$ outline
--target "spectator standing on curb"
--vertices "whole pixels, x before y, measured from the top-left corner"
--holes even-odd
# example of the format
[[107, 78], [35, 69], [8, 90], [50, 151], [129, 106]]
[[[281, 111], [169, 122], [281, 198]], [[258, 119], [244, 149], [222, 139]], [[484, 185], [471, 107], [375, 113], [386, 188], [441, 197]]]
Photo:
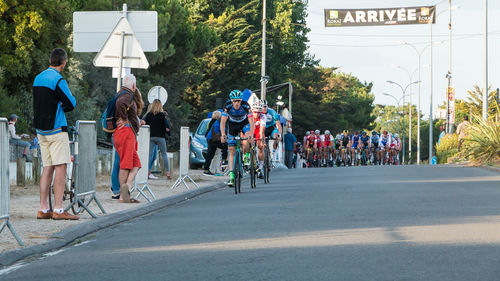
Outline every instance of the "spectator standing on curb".
[[26, 138], [30, 137], [26, 134], [23, 134], [20, 136], [17, 135], [15, 125], [18, 119], [18, 115], [13, 114], [9, 116], [8, 129], [9, 143], [18, 146], [24, 147], [23, 153], [23, 157], [27, 159], [30, 143], [26, 141], [22, 140], [22, 138]]
[[289, 170], [293, 167], [294, 152], [297, 140], [295, 136], [292, 132], [292, 128], [287, 128], [287, 133], [284, 137], [285, 147], [285, 163]]
[[[67, 54], [63, 49], [57, 48], [51, 52], [49, 63], [51, 64], [49, 68], [36, 76], [33, 86], [33, 98], [34, 118], [33, 123], [35, 127], [41, 152], [43, 167], [44, 167], [40, 181], [40, 208], [36, 219], [75, 220], [80, 218], [64, 211], [62, 205], [66, 176], [66, 167], [71, 161], [67, 122], [65, 113], [73, 110], [76, 105], [76, 100], [73, 96], [66, 82], [60, 73], [64, 70], [67, 62]], [[48, 205], [48, 199], [50, 187], [53, 180], [54, 198], [54, 208], [52, 212]]]
[[464, 115], [463, 120], [457, 127], [458, 141], [459, 139], [458, 150], [460, 153], [461, 149], [461, 148], [464, 141], [464, 138], [468, 137], [468, 127], [470, 126], [470, 122], [468, 120], [468, 116], [466, 115]]
[[208, 126], [208, 129], [206, 135], [208, 147], [207, 156], [205, 160], [204, 166], [204, 170], [203, 174], [209, 176], [214, 174], [210, 170], [210, 166], [215, 154], [217, 148], [220, 148], [222, 152], [222, 160], [226, 161], [228, 153], [228, 148], [227, 143], [221, 143], [221, 133], [220, 122], [222, 114], [220, 111], [214, 111], [212, 114], [212, 119]]
[[[144, 116], [143, 119], [146, 124], [150, 126], [150, 153], [149, 160], [153, 159], [154, 150], [154, 146], [157, 146], [161, 154], [163, 160], [167, 178], [169, 180], [171, 179], [169, 162], [167, 156], [167, 146], [166, 139], [169, 134], [170, 136], [170, 124], [167, 118], [167, 113], [163, 109], [162, 103], [159, 99], [155, 99]], [[150, 176], [153, 176], [153, 179], [157, 178], [150, 174]]]
[[126, 74], [122, 80], [122, 87], [118, 93], [126, 92], [117, 98], [116, 102], [115, 117], [117, 121], [117, 128], [113, 135], [113, 142], [119, 157], [119, 163], [120, 203], [139, 203], [139, 201], [130, 197], [130, 189], [135, 177], [141, 166], [140, 160], [137, 151], [137, 136], [140, 125], [145, 123], [139, 119], [138, 115], [142, 110], [143, 104], [141, 95], [136, 86], [136, 77], [132, 74]]
[[444, 126], [440, 126], [440, 132], [441, 132], [438, 139], [437, 144], [439, 145], [442, 138], [443, 137], [447, 134], [446, 133], [444, 129]]

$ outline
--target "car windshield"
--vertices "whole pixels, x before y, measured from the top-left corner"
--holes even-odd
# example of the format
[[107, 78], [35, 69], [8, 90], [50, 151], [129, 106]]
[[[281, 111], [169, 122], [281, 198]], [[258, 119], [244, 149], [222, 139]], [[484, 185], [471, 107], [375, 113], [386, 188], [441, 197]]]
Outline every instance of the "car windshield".
[[206, 119], [202, 121], [199, 126], [196, 133], [198, 135], [205, 135], [208, 129], [208, 125], [210, 121], [210, 119]]

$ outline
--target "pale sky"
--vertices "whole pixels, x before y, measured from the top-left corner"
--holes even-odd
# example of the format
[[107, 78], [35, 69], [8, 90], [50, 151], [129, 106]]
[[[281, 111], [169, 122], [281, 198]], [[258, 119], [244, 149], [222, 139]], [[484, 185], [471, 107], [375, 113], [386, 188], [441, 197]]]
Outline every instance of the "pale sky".
[[[433, 5], [437, 5], [437, 14], [446, 11], [439, 15], [433, 27], [433, 41], [444, 41], [439, 45], [434, 45], [433, 69], [434, 77], [434, 108], [444, 102], [447, 83], [446, 75], [449, 65], [448, 22], [449, 21], [448, 0], [423, 1], [416, 0], [309, 0], [307, 25], [311, 30], [309, 34], [310, 53], [321, 60], [320, 65], [327, 67], [336, 66], [343, 72], [351, 73], [361, 80], [374, 83], [375, 103], [395, 105], [396, 101], [392, 98], [381, 94], [385, 92], [398, 98], [402, 97], [401, 89], [385, 81], [390, 80], [406, 86], [409, 82], [408, 73], [390, 65], [399, 65], [405, 68], [411, 73], [418, 68], [418, 55], [410, 46], [397, 44], [401, 40], [413, 44], [419, 50], [430, 44], [430, 25], [411, 25], [364, 27], [324, 27], [324, 9], [383, 8], [390, 8]], [[453, 11], [453, 24], [452, 61], [453, 85], [456, 89], [456, 98], [464, 98], [467, 91], [477, 84], [482, 88], [484, 84], [484, 0], [452, 0], [452, 6], [460, 6], [458, 10]], [[500, 15], [500, 0], [488, 0], [489, 66], [489, 84], [495, 89], [500, 87]], [[421, 56], [421, 109], [427, 119], [430, 109], [430, 48], [427, 48]], [[412, 104], [417, 105], [418, 86], [413, 86]], [[418, 69], [414, 75], [413, 81], [418, 81]]]

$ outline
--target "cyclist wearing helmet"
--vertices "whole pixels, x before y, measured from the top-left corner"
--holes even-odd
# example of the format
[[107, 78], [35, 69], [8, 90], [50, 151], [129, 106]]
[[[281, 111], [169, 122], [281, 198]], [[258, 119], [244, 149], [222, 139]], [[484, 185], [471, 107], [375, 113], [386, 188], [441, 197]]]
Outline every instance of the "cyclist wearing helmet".
[[306, 161], [308, 161], [313, 158], [314, 154], [317, 150], [317, 145], [316, 136], [314, 131], [310, 131], [308, 137], [307, 135], [306, 147], [305, 145], [306, 153]]
[[[373, 131], [370, 140], [371, 155], [372, 153], [371, 160], [372, 158], [371, 162], [374, 163], [378, 163], [379, 159], [378, 151], [379, 149], [379, 137], [376, 131]], [[376, 162], [373, 161], [375, 160]]]
[[[254, 130], [254, 122], [252, 114], [250, 114], [250, 106], [247, 102], [242, 100], [243, 96], [242, 92], [238, 90], [233, 90], [229, 96], [230, 100], [223, 106], [224, 112], [222, 113], [221, 124], [221, 142], [225, 143], [227, 138], [229, 149], [229, 157], [228, 166], [230, 173], [230, 180], [228, 184], [230, 186], [234, 186], [234, 174], [233, 172], [235, 147], [236, 143], [235, 137], [240, 135], [242, 132], [251, 142]], [[243, 149], [241, 149], [245, 152], [244, 161], [249, 162], [249, 141], [242, 141]], [[226, 123], [228, 126], [228, 136], [226, 136]]]
[[395, 160], [395, 163], [393, 164], [399, 164], [399, 154], [401, 150], [401, 141], [399, 137], [399, 134], [395, 134], [392, 140], [392, 144], [394, 144], [394, 152], [393, 156]]
[[276, 150], [279, 143], [281, 139], [282, 132], [282, 128], [279, 120], [279, 116], [277, 112], [273, 109], [269, 108], [266, 100], [263, 100], [263, 113], [267, 115], [266, 121], [265, 137], [271, 137], [272, 135], [272, 138], [276, 139], [274, 143], [274, 149]]
[[379, 159], [382, 163], [383, 164], [389, 160], [386, 156], [386, 151], [389, 151], [390, 149], [391, 140], [389, 135], [388, 135], [387, 131], [383, 131], [383, 133], [380, 137], [379, 146], [380, 151], [379, 152]]
[[322, 151], [323, 165], [327, 166], [327, 161], [329, 161], [332, 154], [333, 142], [334, 139], [329, 130], [325, 130], [324, 135], [321, 136], [321, 140], [322, 144], [321, 147]]
[[266, 122], [266, 115], [262, 113], [263, 107], [261, 100], [257, 100], [252, 106], [253, 116], [255, 127], [254, 133], [254, 137], [257, 143], [258, 152], [259, 166], [257, 170], [258, 176], [259, 178], [263, 178], [262, 172], [264, 160], [264, 144], [263, 140]]
[[369, 144], [370, 138], [365, 131], [363, 131], [360, 138], [360, 143], [362, 147], [361, 148], [365, 151], [366, 159], [364, 160], [368, 160], [369, 158]]
[[352, 164], [354, 165], [356, 155], [355, 151], [356, 151], [360, 142], [360, 140], [359, 131], [355, 131], [354, 134], [351, 139], [351, 156]]

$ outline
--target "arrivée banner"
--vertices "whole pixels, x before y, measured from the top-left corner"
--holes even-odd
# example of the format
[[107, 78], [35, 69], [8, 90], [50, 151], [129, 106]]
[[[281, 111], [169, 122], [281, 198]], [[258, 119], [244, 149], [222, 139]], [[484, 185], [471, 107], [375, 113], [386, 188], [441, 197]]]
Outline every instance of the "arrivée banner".
[[431, 24], [435, 23], [435, 18], [436, 6], [422, 6], [420, 7], [388, 8], [380, 9], [325, 9], [325, 27], [359, 26], [371, 26], [413, 24]]

